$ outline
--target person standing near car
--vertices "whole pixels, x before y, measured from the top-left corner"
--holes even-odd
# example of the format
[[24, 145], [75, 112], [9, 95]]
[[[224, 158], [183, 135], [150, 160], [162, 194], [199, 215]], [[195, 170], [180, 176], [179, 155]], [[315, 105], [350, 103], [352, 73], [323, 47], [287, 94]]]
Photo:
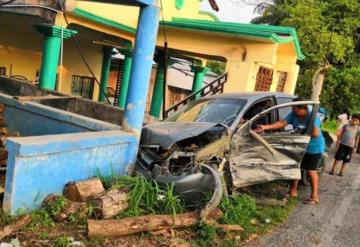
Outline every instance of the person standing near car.
[[336, 150], [335, 158], [331, 172], [329, 174], [334, 176], [335, 169], [338, 161], [343, 161], [341, 170], [340, 171], [339, 176], [343, 176], [346, 164], [351, 162], [352, 153], [355, 153], [359, 144], [360, 130], [359, 124], [360, 120], [360, 115], [354, 114], [351, 119], [349, 124], [344, 125], [338, 138], [336, 148], [337, 146], [337, 152]]
[[[305, 153], [301, 162], [301, 168], [307, 170], [307, 173], [310, 178], [311, 182], [311, 194], [310, 198], [304, 201], [303, 203], [312, 205], [316, 204], [320, 202], [318, 191], [318, 174], [316, 170], [318, 165], [321, 161], [323, 152], [325, 151], [325, 141], [320, 128], [320, 118], [317, 116], [315, 119], [314, 126], [311, 134], [311, 138]], [[259, 132], [264, 132], [262, 131], [281, 129], [288, 125], [288, 124], [292, 125], [294, 129], [302, 129], [306, 130], [309, 124], [311, 117], [311, 113], [309, 110], [307, 105], [301, 105], [293, 107], [291, 112], [283, 119], [273, 124], [267, 125], [258, 125], [256, 131]], [[289, 194], [292, 197], [297, 197], [297, 192], [298, 180], [294, 180], [290, 189]], [[293, 102], [304, 101], [300, 98], [296, 98]]]

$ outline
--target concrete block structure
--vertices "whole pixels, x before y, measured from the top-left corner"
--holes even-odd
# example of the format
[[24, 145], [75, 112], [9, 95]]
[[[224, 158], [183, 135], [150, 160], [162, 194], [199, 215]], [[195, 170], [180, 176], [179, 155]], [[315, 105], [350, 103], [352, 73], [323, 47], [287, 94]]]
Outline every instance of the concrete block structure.
[[[0, 103], [6, 106], [4, 114], [9, 132], [18, 132], [21, 137], [12, 137], [7, 139], [8, 158], [4, 199], [3, 206], [5, 210], [14, 214], [18, 209], [28, 211], [39, 206], [46, 195], [50, 193], [61, 194], [66, 183], [89, 178], [101, 174], [105, 176], [112, 174], [127, 174], [136, 157], [137, 142], [134, 136], [122, 130], [119, 124], [111, 123], [114, 119], [102, 117], [108, 115], [117, 116], [117, 121], [121, 121], [122, 111], [117, 108], [108, 106], [108, 111], [104, 110], [103, 104], [59, 94], [53, 95], [54, 99], [39, 100], [39, 94], [48, 95], [49, 92], [41, 90], [36, 87], [16, 80], [0, 77]], [[104, 111], [97, 111], [98, 118], [108, 119], [108, 122], [89, 117], [100, 108]], [[72, 100], [77, 100], [76, 107], [72, 104], [67, 105], [62, 102]], [[25, 95], [30, 100], [24, 101], [20, 99]], [[63, 109], [55, 108], [59, 104]], [[35, 101], [30, 101], [33, 96]], [[19, 100], [12, 97], [17, 96]], [[68, 107], [66, 112], [64, 107]]]

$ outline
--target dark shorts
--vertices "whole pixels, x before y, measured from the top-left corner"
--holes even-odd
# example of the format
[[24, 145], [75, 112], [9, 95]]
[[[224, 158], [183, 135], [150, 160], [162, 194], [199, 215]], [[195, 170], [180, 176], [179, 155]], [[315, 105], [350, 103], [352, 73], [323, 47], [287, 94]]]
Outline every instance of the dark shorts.
[[335, 156], [335, 160], [340, 161], [342, 160], [344, 163], [348, 163], [351, 162], [352, 155], [353, 151], [353, 149], [352, 147], [341, 144], [340, 144], [336, 152]]
[[301, 168], [307, 170], [317, 170], [317, 169], [320, 165], [322, 157], [322, 153], [316, 154], [309, 153], [305, 153], [301, 162]]

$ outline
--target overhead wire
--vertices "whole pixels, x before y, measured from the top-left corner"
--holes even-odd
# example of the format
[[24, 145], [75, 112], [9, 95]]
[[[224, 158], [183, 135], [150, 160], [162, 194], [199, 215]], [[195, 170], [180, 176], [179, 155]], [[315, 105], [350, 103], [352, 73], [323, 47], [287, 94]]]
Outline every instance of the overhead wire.
[[[106, 92], [102, 89], [101, 84], [97, 78], [90, 65], [86, 59], [84, 54], [82, 50], [78, 41], [75, 36], [71, 36], [72, 40], [73, 40], [77, 50], [78, 50], [79, 54], [87, 68], [93, 77], [96, 83], [98, 84], [100, 93], [104, 95], [108, 103], [111, 104], [111, 103], [108, 97], [107, 96]], [[71, 27], [64, 10], [62, 3], [60, 1], [60, 5], [64, 19], [68, 27]]]

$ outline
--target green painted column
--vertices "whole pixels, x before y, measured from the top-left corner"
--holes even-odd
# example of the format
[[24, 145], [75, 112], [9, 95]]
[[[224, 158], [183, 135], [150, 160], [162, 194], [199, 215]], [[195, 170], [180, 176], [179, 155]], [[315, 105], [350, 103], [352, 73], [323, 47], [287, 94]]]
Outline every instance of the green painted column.
[[[206, 73], [208, 69], [206, 67], [198, 66], [194, 66], [193, 65], [192, 70], [194, 73], [194, 77], [193, 81], [192, 92], [195, 92], [199, 90], [203, 87], [204, 76]], [[197, 99], [201, 97], [200, 96], [202, 95], [198, 94], [194, 97]]]
[[119, 107], [124, 109], [126, 102], [127, 95], [130, 77], [131, 68], [132, 62], [132, 52], [129, 50], [121, 50], [121, 52], [125, 57], [123, 67], [122, 78], [119, 96], [118, 97]]
[[33, 27], [44, 35], [44, 41], [43, 45], [41, 66], [39, 82], [39, 87], [43, 89], [55, 90], [56, 82], [56, 78], [57, 68], [59, 61], [60, 50], [61, 44], [61, 38], [66, 39], [76, 34], [78, 32], [68, 29], [63, 29], [60, 27], [47, 24], [41, 24]]
[[153, 90], [151, 105], [150, 110], [150, 115], [157, 118], [161, 118], [160, 117], [163, 101], [164, 81], [164, 68], [163, 59], [161, 55], [159, 55], [159, 58], [155, 60], [157, 60], [157, 68], [156, 73], [155, 82]]
[[109, 75], [111, 63], [113, 52], [112, 53], [113, 48], [111, 47], [104, 47], [103, 52], [103, 58], [101, 75], [100, 86], [99, 96], [98, 101], [103, 102], [106, 100], [106, 96], [109, 77]]

